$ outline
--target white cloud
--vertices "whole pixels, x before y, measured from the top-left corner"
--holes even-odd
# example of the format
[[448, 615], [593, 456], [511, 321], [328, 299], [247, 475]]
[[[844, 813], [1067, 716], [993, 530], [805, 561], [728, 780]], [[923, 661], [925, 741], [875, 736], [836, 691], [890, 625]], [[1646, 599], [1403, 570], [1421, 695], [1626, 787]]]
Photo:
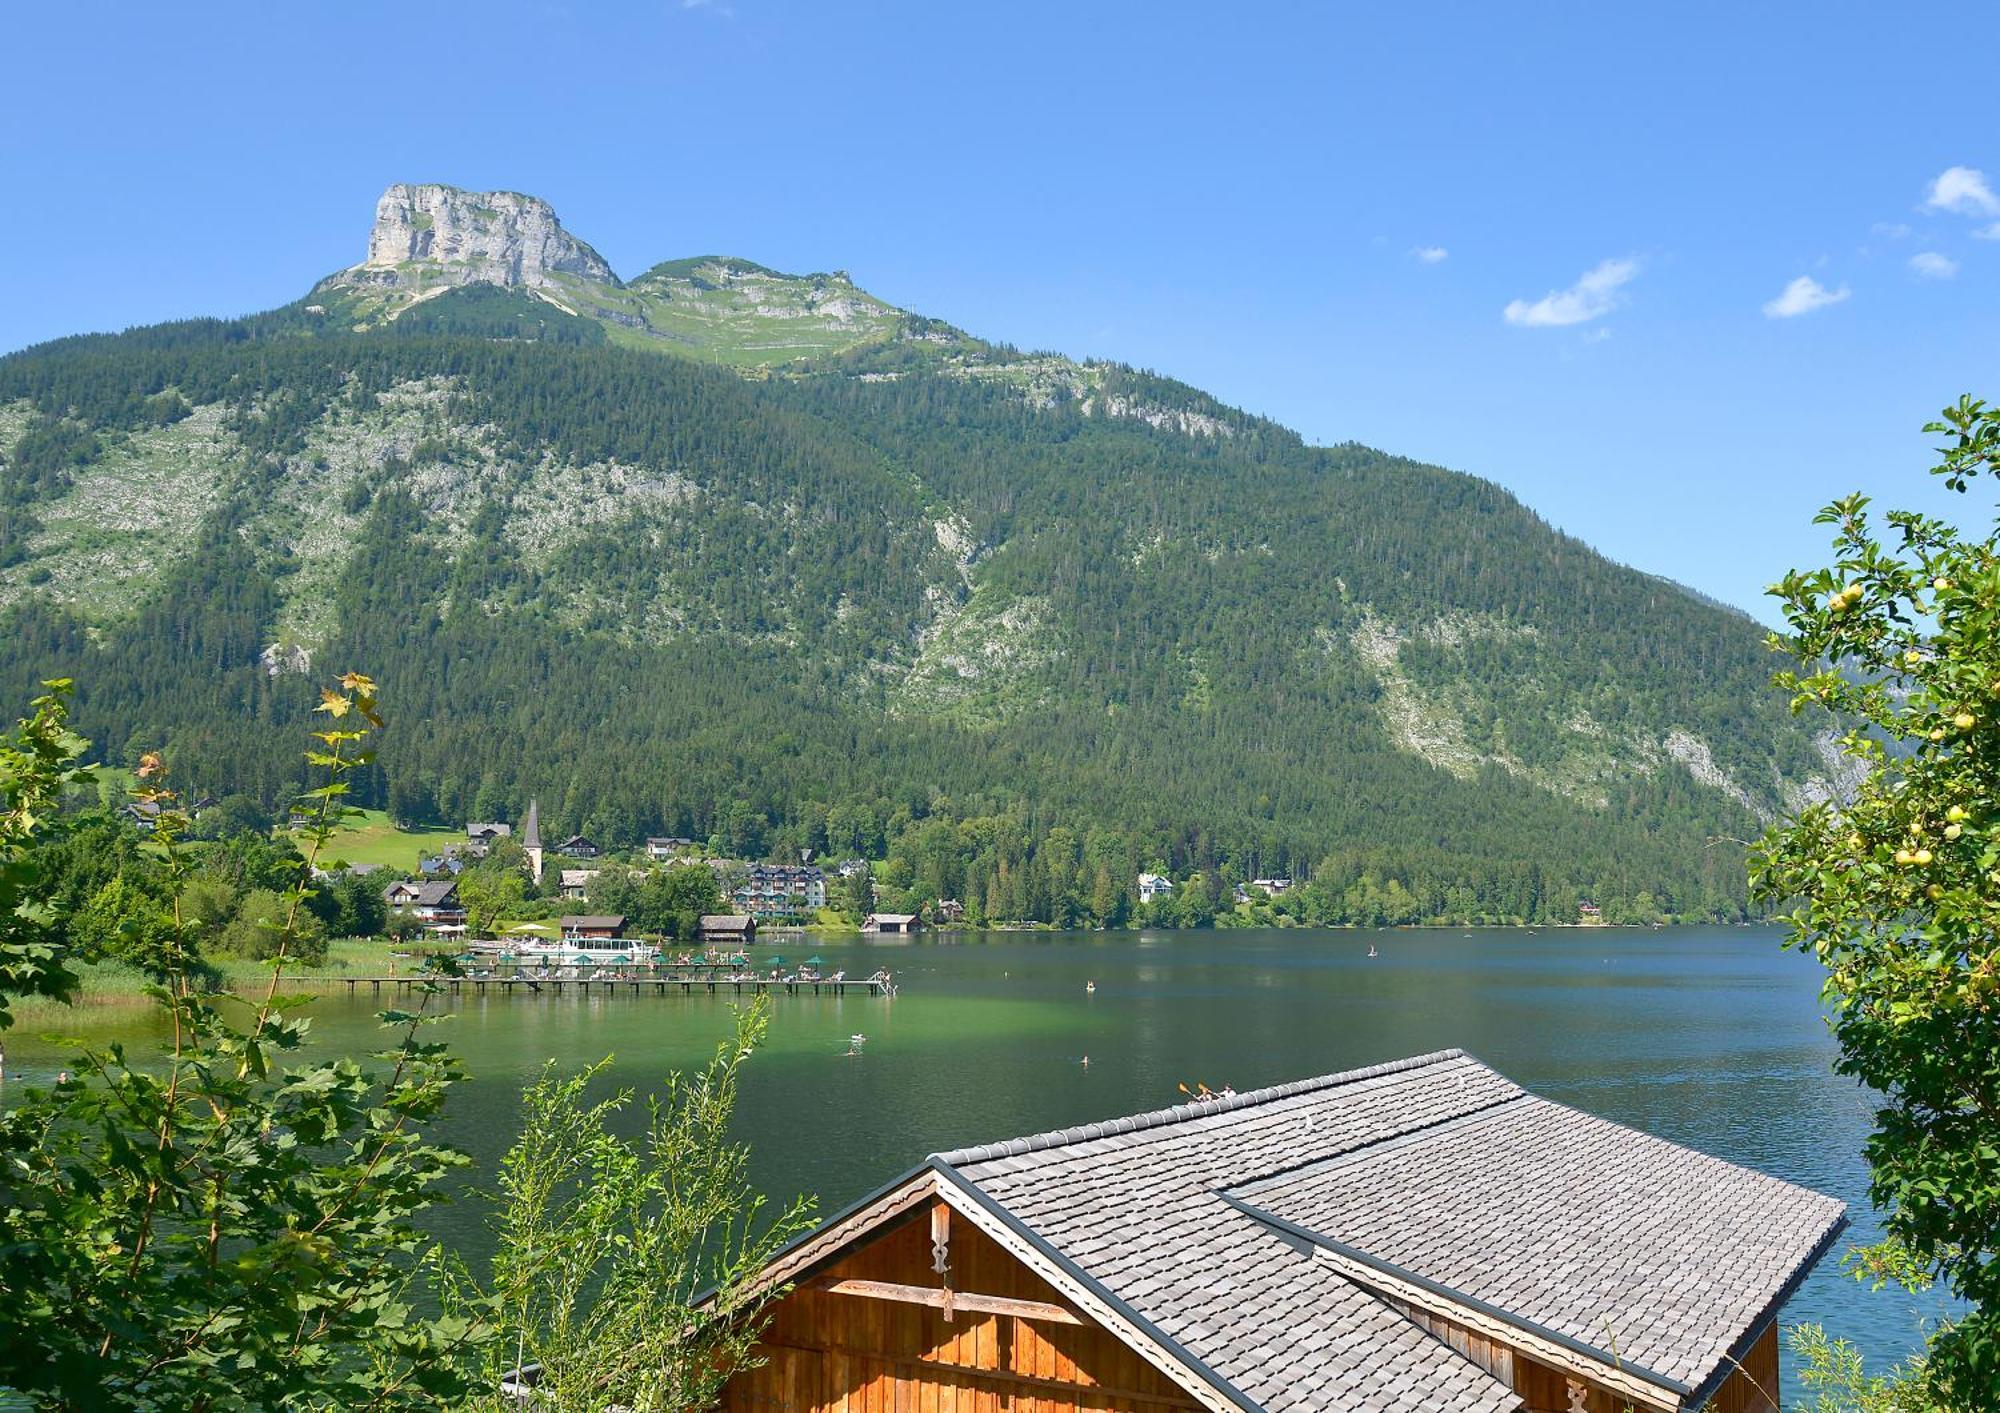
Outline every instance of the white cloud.
[[1996, 222], [1977, 229], [1972, 233], [1976, 238], [1986, 240], [2000, 240], [2000, 222]]
[[1916, 273], [1927, 278], [1938, 279], [1950, 279], [1958, 273], [1959, 267], [1958, 262], [1938, 252], [1926, 251], [1917, 254], [1910, 259], [1909, 266]]
[[1912, 228], [1906, 223], [1891, 223], [1877, 222], [1871, 228], [1871, 234], [1887, 240], [1900, 240], [1912, 235]]
[[1767, 317], [1776, 319], [1796, 317], [1844, 301], [1850, 297], [1851, 291], [1845, 284], [1836, 290], [1829, 290], [1810, 276], [1800, 276], [1789, 283], [1781, 294], [1763, 306], [1763, 312]]
[[1983, 172], [1963, 166], [1950, 167], [1931, 182], [1924, 205], [1929, 209], [1950, 211], [1966, 215], [2000, 215], [2000, 197], [1996, 197]]
[[1420, 262], [1426, 264], [1439, 264], [1448, 258], [1449, 252], [1445, 247], [1437, 245], [1417, 247], [1411, 251], [1412, 256]]
[[1609, 313], [1624, 302], [1623, 287], [1639, 274], [1640, 264], [1636, 258], [1608, 259], [1587, 272], [1569, 289], [1551, 292], [1533, 303], [1517, 299], [1504, 306], [1503, 316], [1508, 323], [1523, 327], [1562, 327], [1591, 321]]

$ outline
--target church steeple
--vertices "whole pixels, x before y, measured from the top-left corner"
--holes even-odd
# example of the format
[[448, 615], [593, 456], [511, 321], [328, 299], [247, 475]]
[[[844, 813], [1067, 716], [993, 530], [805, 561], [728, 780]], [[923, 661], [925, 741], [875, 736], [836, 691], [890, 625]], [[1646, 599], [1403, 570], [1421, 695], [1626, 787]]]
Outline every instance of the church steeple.
[[539, 829], [538, 801], [531, 798], [524, 824], [521, 843], [526, 855], [534, 883], [539, 887], [542, 881], [544, 866], [544, 852]]

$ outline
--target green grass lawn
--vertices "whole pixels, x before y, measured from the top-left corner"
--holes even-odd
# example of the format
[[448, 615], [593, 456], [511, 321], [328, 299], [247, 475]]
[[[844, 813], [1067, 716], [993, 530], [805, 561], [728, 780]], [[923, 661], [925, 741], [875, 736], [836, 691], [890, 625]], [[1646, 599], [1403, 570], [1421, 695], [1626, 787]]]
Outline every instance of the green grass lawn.
[[396, 826], [383, 811], [368, 810], [346, 823], [327, 845], [322, 857], [323, 861], [341, 860], [349, 863], [377, 865], [400, 870], [414, 870], [421, 855], [436, 853], [449, 844], [464, 842], [463, 835], [455, 830], [406, 831]]

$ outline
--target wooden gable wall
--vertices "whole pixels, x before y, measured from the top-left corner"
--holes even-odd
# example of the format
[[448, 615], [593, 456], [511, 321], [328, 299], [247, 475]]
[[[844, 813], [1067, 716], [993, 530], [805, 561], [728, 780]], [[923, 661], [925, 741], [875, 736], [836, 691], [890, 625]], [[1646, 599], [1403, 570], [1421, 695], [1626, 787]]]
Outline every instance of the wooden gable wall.
[[1777, 1323], [1773, 1321], [1745, 1353], [1740, 1368], [1736, 1370], [1704, 1407], [1704, 1413], [1775, 1413], [1779, 1406], [1780, 1360]]
[[[1561, 1371], [1510, 1345], [1492, 1329], [1478, 1330], [1394, 1298], [1388, 1302], [1416, 1323], [1520, 1394], [1524, 1413], [1570, 1413], [1576, 1406], [1569, 1395], [1573, 1381], [1584, 1385], [1583, 1413], [1631, 1413], [1637, 1405], [1627, 1396]], [[1741, 1365], [1702, 1406], [1701, 1413], [1776, 1413], [1779, 1384], [1779, 1349], [1776, 1324], [1768, 1326], [1745, 1354]]]
[[[837, 1280], [870, 1281], [937, 1289], [941, 1279], [932, 1269], [930, 1214], [935, 1198], [893, 1228], [848, 1251], [836, 1264], [815, 1273], [780, 1301], [756, 1352], [766, 1363], [737, 1375], [726, 1388], [721, 1406], [730, 1413], [1065, 1413], [1080, 1409], [1114, 1413], [1181, 1413], [1201, 1406], [1109, 1331], [1079, 1315], [1078, 1323], [957, 1309], [949, 1321], [941, 1308], [818, 1289], [816, 1283]], [[956, 1292], [1067, 1306], [1058, 1293], [998, 1244], [963, 1219], [950, 1220], [949, 1282]]]

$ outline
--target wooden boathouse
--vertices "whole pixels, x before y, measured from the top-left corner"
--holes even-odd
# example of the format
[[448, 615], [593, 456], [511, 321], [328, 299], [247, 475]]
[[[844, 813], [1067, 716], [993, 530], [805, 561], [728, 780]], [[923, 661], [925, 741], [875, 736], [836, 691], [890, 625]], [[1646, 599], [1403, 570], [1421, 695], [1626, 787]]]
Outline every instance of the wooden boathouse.
[[843, 1413], [1064, 1413], [1068, 1410], [1365, 1413], [1770, 1413], [1778, 1407], [1778, 1310], [1846, 1223], [1840, 1201], [1539, 1098], [1459, 1051], [1447, 1052], [936, 1156], [791, 1246], [763, 1274], [786, 1287], [757, 1349], [762, 1364], [735, 1375], [722, 1400], [732, 1413], [841, 1409]]

